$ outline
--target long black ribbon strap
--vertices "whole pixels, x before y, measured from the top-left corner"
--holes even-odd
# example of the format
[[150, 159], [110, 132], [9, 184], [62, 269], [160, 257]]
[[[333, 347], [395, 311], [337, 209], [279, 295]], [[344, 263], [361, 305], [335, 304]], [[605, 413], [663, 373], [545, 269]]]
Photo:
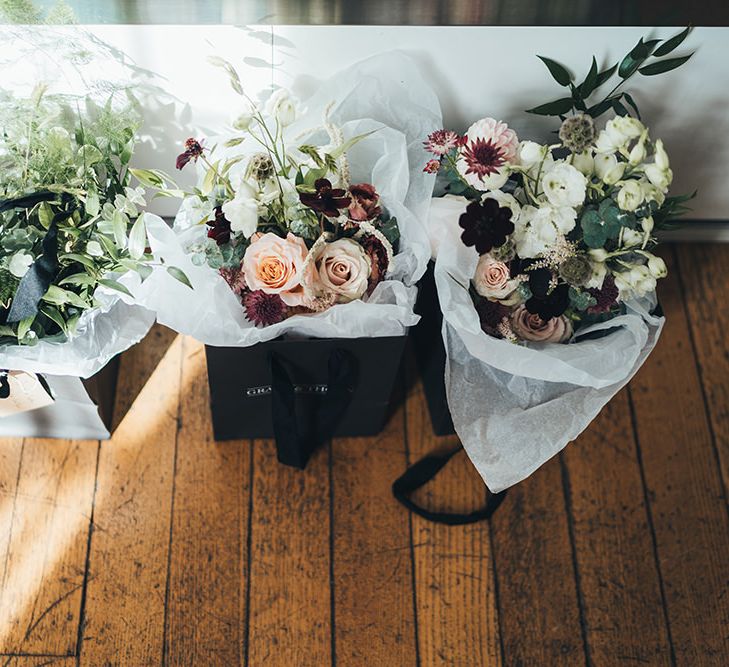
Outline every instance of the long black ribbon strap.
[[8, 377], [8, 371], [4, 369], [0, 369], [0, 399], [5, 399], [9, 398], [10, 394], [10, 389]]
[[392, 491], [395, 498], [403, 505], [414, 513], [432, 522], [450, 525], [464, 525], [490, 519], [504, 500], [506, 491], [495, 494], [490, 494], [485, 506], [478, 510], [468, 513], [436, 512], [423, 507], [414, 502], [410, 497], [412, 493], [432, 480], [454, 455], [462, 449], [460, 446], [444, 454], [434, 453], [427, 455], [408, 468], [392, 485]]
[[302, 436], [298, 426], [295, 408], [295, 385], [275, 352], [269, 354], [271, 372], [273, 428], [277, 446], [277, 455], [280, 463], [301, 469], [305, 467], [313, 451], [331, 437], [350, 403], [357, 378], [357, 363], [353, 354], [341, 349], [334, 349], [329, 357], [327, 394], [321, 402], [314, 416], [314, 426], [312, 434], [308, 437]]

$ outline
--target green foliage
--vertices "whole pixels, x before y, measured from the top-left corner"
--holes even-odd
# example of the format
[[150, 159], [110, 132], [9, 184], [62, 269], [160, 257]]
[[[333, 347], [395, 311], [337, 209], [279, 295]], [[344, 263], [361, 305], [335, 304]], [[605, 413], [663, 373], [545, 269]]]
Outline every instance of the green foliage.
[[[535, 107], [526, 112], [538, 115], [563, 117], [570, 112], [586, 113], [596, 118], [612, 109], [617, 115], [630, 115], [631, 109], [639, 119], [640, 113], [633, 97], [627, 92], [618, 89], [636, 73], [646, 76], [653, 76], [665, 73], [677, 68], [689, 60], [692, 53], [681, 57], [663, 58], [681, 45], [692, 29], [688, 27], [680, 33], [664, 41], [659, 39], [646, 40], [642, 39], [617, 63], [599, 72], [596, 58], [593, 55], [590, 67], [583, 81], [578, 85], [574, 84], [572, 75], [564, 66], [549, 58], [538, 56], [546, 65], [553, 79], [561, 86], [569, 89], [570, 95]], [[617, 73], [619, 80], [609, 93], [596, 102], [588, 101], [598, 89], [610, 80]]]

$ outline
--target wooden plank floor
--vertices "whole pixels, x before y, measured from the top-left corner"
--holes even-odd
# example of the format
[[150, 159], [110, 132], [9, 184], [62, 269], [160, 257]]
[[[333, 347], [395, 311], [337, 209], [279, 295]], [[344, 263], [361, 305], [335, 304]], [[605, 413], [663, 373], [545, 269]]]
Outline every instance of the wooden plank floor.
[[[272, 441], [213, 442], [202, 346], [161, 329], [124, 357], [117, 406], [132, 408], [109, 442], [4, 439], [0, 450], [0, 667], [111, 667], [360, 666], [389, 667], [432, 666], [672, 665], [729, 666], [729, 246], [684, 245], [663, 251], [671, 274], [660, 289], [668, 321], [663, 337], [643, 369], [576, 442], [511, 492], [492, 522], [460, 527], [434, 525], [409, 515], [390, 497], [389, 486], [408, 463], [455, 439], [433, 437], [421, 387], [410, 360], [402, 374], [398, 405], [381, 435], [370, 439], [338, 439], [315, 454], [305, 473], [278, 466]], [[462, 453], [418, 498], [434, 508], [469, 510], [483, 502], [484, 486]]]

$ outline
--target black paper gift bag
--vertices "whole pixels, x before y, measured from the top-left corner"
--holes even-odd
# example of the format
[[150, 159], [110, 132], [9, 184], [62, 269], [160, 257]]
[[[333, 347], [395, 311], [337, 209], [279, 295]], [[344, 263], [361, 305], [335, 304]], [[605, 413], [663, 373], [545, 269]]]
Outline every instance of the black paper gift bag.
[[331, 437], [373, 436], [380, 432], [385, 423], [407, 336], [347, 339], [279, 339], [245, 347], [206, 347], [213, 429], [216, 440], [263, 438], [276, 438], [279, 462], [303, 469], [313, 449]]

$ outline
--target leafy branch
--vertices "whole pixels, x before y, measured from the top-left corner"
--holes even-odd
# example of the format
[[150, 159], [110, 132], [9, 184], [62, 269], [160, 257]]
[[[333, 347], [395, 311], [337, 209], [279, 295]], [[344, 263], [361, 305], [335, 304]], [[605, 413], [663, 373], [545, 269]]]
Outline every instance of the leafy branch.
[[[693, 52], [684, 56], [665, 58], [679, 47], [692, 30], [690, 26], [667, 40], [653, 39], [645, 41], [643, 37], [620, 62], [600, 71], [594, 55], [589, 71], [581, 83], [576, 84], [572, 73], [563, 65], [547, 57], [538, 56], [546, 66], [552, 77], [560, 86], [569, 89], [569, 95], [527, 110], [527, 113], [545, 116], [556, 116], [563, 118], [571, 112], [584, 113], [596, 118], [611, 109], [617, 114], [623, 116], [631, 115], [631, 109], [639, 119], [640, 115], [636, 102], [630, 93], [620, 90], [627, 81], [637, 73], [643, 76], [654, 76], [668, 72], [681, 66], [691, 58]], [[617, 72], [618, 81], [606, 95], [596, 102], [589, 100], [598, 89], [612, 79]]]

